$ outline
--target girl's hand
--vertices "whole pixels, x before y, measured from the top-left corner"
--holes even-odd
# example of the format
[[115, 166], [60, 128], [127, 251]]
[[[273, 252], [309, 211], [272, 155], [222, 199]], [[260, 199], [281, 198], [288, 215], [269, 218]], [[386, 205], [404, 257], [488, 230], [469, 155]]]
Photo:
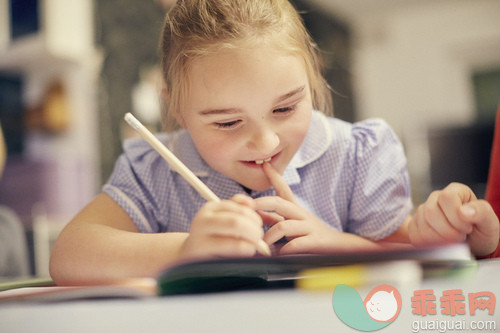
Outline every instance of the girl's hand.
[[316, 253], [316, 254], [351, 250], [357, 246], [365, 248], [375, 247], [375, 244], [356, 235], [339, 232], [330, 227], [323, 222], [307, 210], [298, 205], [290, 188], [278, 172], [268, 163], [264, 163], [263, 170], [277, 193], [277, 196], [271, 197], [263, 197], [255, 199], [255, 207], [264, 219], [264, 223], [272, 226], [264, 236], [264, 240], [269, 244], [273, 244], [284, 237], [289, 241], [279, 250], [279, 254]]
[[425, 203], [419, 206], [416, 213], [409, 222], [408, 231], [411, 243], [416, 246], [459, 242], [467, 240], [473, 254], [480, 256], [489, 254], [496, 249], [499, 239], [499, 222], [490, 204], [484, 200], [478, 200], [470, 188], [465, 185], [457, 183], [452, 183], [442, 190], [433, 192]]
[[263, 234], [262, 221], [261, 217], [255, 212], [253, 200], [243, 195], [236, 195], [230, 200], [226, 200], [219, 202], [208, 202], [200, 209], [193, 219], [189, 235], [180, 250], [180, 257], [184, 259], [194, 259], [216, 257], [246, 257], [253, 256], [256, 252], [256, 244], [262, 241]]

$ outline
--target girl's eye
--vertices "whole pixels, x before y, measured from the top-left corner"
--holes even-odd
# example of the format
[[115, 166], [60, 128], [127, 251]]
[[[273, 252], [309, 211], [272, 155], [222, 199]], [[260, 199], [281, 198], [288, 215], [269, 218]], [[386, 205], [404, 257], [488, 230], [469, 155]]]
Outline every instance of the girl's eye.
[[229, 128], [233, 127], [239, 123], [239, 120], [236, 120], [227, 122], [219, 123], [215, 123], [216, 126], [220, 128]]
[[289, 107], [285, 107], [274, 109], [273, 112], [278, 113], [287, 113], [292, 111], [295, 110], [295, 106], [287, 106]]

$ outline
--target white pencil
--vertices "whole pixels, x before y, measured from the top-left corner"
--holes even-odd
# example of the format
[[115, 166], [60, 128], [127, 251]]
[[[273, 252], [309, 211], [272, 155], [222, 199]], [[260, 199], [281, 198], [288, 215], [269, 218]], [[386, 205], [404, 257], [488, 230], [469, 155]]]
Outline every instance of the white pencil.
[[[128, 124], [142, 136], [170, 165], [176, 171], [204, 198], [208, 201], [220, 201], [216, 194], [214, 193], [189, 169], [169, 150], [138, 120], [130, 113], [127, 113], [124, 118]], [[267, 256], [272, 255], [268, 245], [261, 239], [257, 244], [257, 249], [259, 253]]]

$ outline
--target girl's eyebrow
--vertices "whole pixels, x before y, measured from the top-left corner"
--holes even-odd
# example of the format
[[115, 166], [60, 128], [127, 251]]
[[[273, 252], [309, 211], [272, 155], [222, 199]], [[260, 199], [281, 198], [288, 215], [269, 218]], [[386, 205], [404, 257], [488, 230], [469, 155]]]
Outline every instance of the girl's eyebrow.
[[[227, 109], [209, 109], [203, 110], [198, 113], [201, 115], [208, 115], [229, 114], [233, 114], [241, 112], [241, 110], [236, 108], [229, 108]], [[276, 99], [275, 104], [278, 104], [300, 93], [302, 93], [305, 89], [305, 85], [300, 87], [299, 87], [281, 96]]]
[[208, 115], [225, 114], [230, 114], [239, 113], [240, 111], [241, 110], [237, 109], [231, 108], [233, 109], [212, 109], [204, 110], [199, 112], [200, 115]]
[[305, 88], [305, 84], [304, 86], [299, 87], [281, 96], [276, 100], [275, 104], [277, 104], [288, 99], [289, 98], [293, 96], [303, 92]]

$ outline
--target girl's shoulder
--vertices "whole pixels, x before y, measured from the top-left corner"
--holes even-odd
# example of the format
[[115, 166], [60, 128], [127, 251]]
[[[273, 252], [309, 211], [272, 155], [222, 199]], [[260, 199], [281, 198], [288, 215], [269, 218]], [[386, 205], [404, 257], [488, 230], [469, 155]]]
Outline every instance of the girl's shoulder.
[[[143, 139], [138, 137], [124, 139], [123, 146], [123, 155], [131, 164], [138, 165], [144, 164], [145, 165], [149, 164], [150, 165], [156, 160], [161, 159], [161, 157], [147, 141]], [[163, 144], [168, 146], [168, 135], [164, 133], [156, 134], [155, 135]]]
[[[134, 169], [160, 169], [164, 171], [172, 170], [168, 164], [154, 148], [144, 139], [133, 137], [125, 140], [123, 144], [123, 151], [122, 158], [126, 159], [128, 163], [132, 165]], [[168, 133], [163, 132], [154, 134], [162, 144], [163, 144], [181, 160], [192, 153], [196, 155], [196, 150], [193, 151], [193, 145], [187, 132], [183, 131], [178, 131], [180, 132]]]
[[332, 117], [327, 116], [318, 111], [314, 111], [309, 131], [301, 147], [292, 161], [293, 167], [301, 167], [309, 164], [323, 157], [337, 159], [341, 156], [351, 156], [360, 155], [371, 153], [379, 148], [387, 148], [393, 146], [399, 146], [399, 140], [389, 125], [383, 119], [377, 118], [373, 118], [353, 123]]
[[385, 140], [398, 140], [393, 130], [385, 120], [381, 118], [370, 118], [352, 123], [336, 118], [324, 116], [324, 120], [327, 124], [329, 130], [332, 136], [332, 140], [345, 140], [358, 142], [365, 145], [373, 145]]
[[370, 118], [352, 123], [336, 118], [330, 117], [323, 115], [316, 116], [325, 128], [323, 136], [329, 150], [360, 151], [369, 151], [380, 147], [399, 146], [400, 142], [397, 136], [391, 127], [384, 119], [378, 118]]

